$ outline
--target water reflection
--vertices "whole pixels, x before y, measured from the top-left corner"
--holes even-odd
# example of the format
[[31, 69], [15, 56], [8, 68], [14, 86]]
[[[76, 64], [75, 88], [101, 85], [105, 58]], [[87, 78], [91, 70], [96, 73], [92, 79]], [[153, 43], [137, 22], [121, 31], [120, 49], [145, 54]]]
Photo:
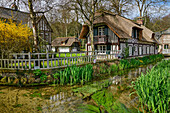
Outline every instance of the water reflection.
[[143, 73], [144, 74], [146, 74], [148, 70], [152, 69], [154, 65], [153, 64], [149, 64], [151, 65], [148, 65], [144, 67], [140, 67], [135, 69], [127, 70], [126, 71], [125, 73], [124, 71], [124, 76], [118, 75], [115, 76], [110, 78], [111, 79], [113, 84], [118, 85], [118, 84], [122, 84], [122, 83], [124, 79], [124, 78], [128, 78], [129, 80], [133, 80], [133, 79], [138, 77], [139, 76]]
[[65, 112], [71, 109], [74, 111], [74, 110], [78, 105], [83, 103], [83, 100], [80, 98], [74, 95], [74, 93], [70, 92], [61, 92], [55, 95], [51, 96], [50, 97], [50, 102], [45, 105], [42, 107], [42, 111], [43, 113], [54, 112]]

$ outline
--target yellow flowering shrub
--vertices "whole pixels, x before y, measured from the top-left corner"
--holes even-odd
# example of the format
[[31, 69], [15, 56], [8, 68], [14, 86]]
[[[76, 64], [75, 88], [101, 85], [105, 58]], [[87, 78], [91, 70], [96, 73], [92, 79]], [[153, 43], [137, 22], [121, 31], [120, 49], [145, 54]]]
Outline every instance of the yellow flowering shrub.
[[31, 35], [32, 37], [32, 32], [30, 28], [26, 25], [22, 25], [22, 23], [17, 24], [11, 20], [5, 21], [7, 20], [0, 20], [0, 49], [1, 49], [0, 51], [4, 53], [19, 52], [20, 52], [30, 47], [30, 40], [29, 42]]

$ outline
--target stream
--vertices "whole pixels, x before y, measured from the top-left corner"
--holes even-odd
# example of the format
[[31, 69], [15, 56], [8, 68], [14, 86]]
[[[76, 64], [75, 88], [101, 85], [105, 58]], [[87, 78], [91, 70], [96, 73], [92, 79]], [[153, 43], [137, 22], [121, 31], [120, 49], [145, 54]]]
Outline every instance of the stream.
[[[38, 112], [49, 113], [61, 113], [76, 112], [78, 108], [79, 105], [91, 104], [93, 102], [90, 100], [84, 100], [79, 96], [77, 96], [72, 92], [71, 87], [52, 87], [48, 86], [30, 87], [22, 87], [0, 86], [0, 113], [12, 113], [17, 112], [22, 113], [22, 112], [26, 113], [31, 112], [36, 113]], [[145, 73], [152, 68], [152, 67], [157, 64], [149, 64], [149, 65], [131, 69], [124, 70], [123, 75], [113, 73], [115, 74], [110, 75], [107, 79], [111, 80], [112, 84], [106, 89], [113, 93], [113, 95], [117, 95], [117, 101], [123, 103], [126, 107], [131, 108], [135, 108], [137, 109], [138, 104], [138, 100], [137, 96], [131, 96], [130, 98], [129, 94], [132, 92], [128, 87], [132, 84], [130, 83], [142, 74], [140, 73]], [[92, 83], [96, 83], [101, 81], [95, 81]]]

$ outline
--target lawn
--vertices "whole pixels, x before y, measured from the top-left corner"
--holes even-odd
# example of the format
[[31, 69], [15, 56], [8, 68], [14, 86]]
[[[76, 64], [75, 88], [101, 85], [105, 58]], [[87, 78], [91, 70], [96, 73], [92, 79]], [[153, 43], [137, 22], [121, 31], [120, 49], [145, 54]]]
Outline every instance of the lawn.
[[[64, 61], [64, 59], [54, 60], [49, 60], [49, 67], [55, 67], [62, 66], [71, 65], [85, 63], [87, 60], [88, 59], [83, 57], [81, 58], [76, 59], [78, 58], [71, 58], [73, 59], [68, 58], [67, 60], [67, 57]], [[20, 68], [22, 67], [22, 63], [20, 60], [19, 64], [18, 61], [16, 64], [13, 62], [11, 67], [11, 63], [10, 61], [9, 68], [13, 67], [14, 69], [14, 67], [18, 68], [18, 63]], [[45, 60], [46, 61], [40, 60], [39, 64], [40, 63], [41, 64], [41, 68], [48, 68], [47, 67], [47, 61]], [[25, 68], [25, 67], [29, 68], [29, 63], [27, 60], [26, 64], [24, 60], [23, 63], [23, 68]], [[32, 60], [31, 64], [31, 68], [34, 68], [34, 63]], [[44, 67], [43, 66], [44, 63]]]
[[[60, 57], [65, 57], [66, 54], [66, 57], [72, 57], [81, 56], [85, 56], [85, 53], [71, 53], [73, 54], [68, 53], [64, 54], [66, 53], [60, 53]], [[56, 57], [59, 57], [59, 53], [58, 54], [57, 52]], [[76, 56], [76, 54], [77, 54], [77, 55]]]

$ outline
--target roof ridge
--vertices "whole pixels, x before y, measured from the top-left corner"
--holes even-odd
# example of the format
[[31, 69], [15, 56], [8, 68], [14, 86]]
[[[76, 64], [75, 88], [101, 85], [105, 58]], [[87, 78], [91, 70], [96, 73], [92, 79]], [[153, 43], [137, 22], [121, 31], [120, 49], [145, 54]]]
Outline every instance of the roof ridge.
[[10, 10], [17, 12], [19, 12], [29, 14], [29, 12], [26, 12], [22, 11], [9, 8], [3, 7], [0, 6], [1, 9], [5, 9]]
[[58, 38], [77, 38], [74, 36], [70, 36], [68, 37], [55, 37]]

